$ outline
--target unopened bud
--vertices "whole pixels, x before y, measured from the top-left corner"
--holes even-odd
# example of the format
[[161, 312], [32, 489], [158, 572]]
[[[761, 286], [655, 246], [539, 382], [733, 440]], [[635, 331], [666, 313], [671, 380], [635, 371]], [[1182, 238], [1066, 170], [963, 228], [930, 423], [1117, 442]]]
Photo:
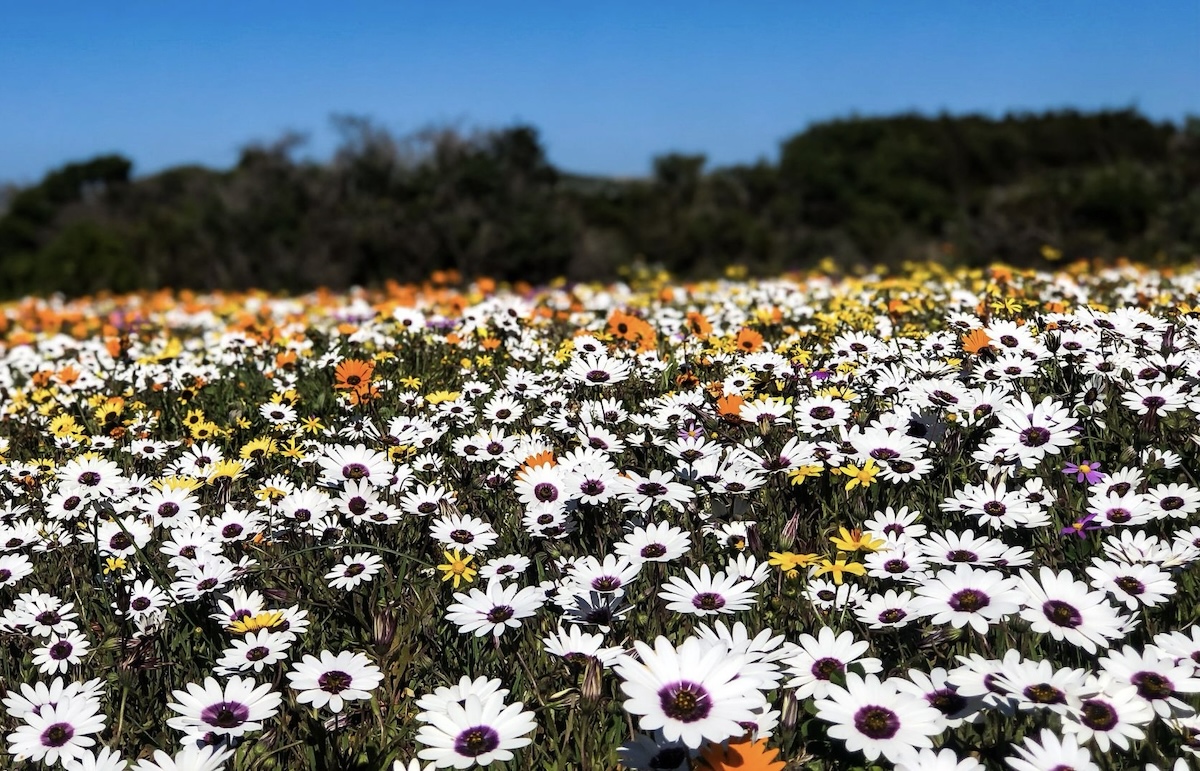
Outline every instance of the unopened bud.
[[788, 520], [785, 524], [781, 532], [779, 540], [780, 542], [780, 548], [785, 550], [791, 547], [795, 541], [798, 530], [800, 516], [800, 512], [796, 511]]
[[789, 729], [793, 728], [798, 722], [800, 714], [800, 704], [793, 690], [785, 690], [782, 698], [780, 722], [783, 727]]
[[373, 618], [373, 637], [375, 645], [381, 650], [386, 651], [390, 646], [395, 637], [397, 624], [396, 616], [390, 607], [376, 608]]
[[594, 704], [599, 700], [602, 690], [602, 684], [603, 664], [595, 657], [588, 657], [584, 669], [580, 691], [580, 695], [582, 702], [588, 705]]

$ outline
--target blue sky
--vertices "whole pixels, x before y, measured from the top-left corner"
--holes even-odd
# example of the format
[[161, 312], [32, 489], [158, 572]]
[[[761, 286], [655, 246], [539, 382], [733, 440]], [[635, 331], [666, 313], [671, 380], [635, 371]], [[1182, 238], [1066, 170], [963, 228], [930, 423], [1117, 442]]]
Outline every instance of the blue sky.
[[0, 180], [30, 182], [60, 163], [116, 150], [134, 158], [138, 174], [189, 161], [227, 167], [245, 142], [275, 138], [290, 128], [311, 134], [310, 152], [321, 157], [333, 148], [330, 113], [366, 114], [401, 134], [436, 122], [488, 127], [524, 122], [538, 126], [553, 162], [570, 170], [627, 175], [646, 173], [653, 155], [670, 150], [707, 153], [715, 165], [774, 157], [779, 141], [814, 121], [851, 114], [883, 114], [906, 110], [1001, 113], [1013, 109], [1137, 107], [1156, 118], [1175, 119], [1200, 111], [1200, 2], [1046, 1], [779, 2], [498, 2], [222, 2], [39, 2], [6, 3], [0, 11]]

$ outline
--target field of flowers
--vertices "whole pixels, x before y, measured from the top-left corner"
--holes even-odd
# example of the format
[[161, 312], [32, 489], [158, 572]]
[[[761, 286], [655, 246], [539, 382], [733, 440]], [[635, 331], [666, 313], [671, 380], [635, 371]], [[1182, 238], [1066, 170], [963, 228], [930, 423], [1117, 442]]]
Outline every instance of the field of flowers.
[[440, 276], [425, 285], [289, 298], [175, 293], [0, 305], [0, 687], [3, 768], [396, 771], [483, 766], [511, 769], [854, 769], [1063, 771], [1194, 768], [1200, 761], [1200, 306], [1200, 271], [1157, 272], [1129, 265], [1048, 273], [911, 266], [905, 275], [832, 279], [814, 275], [682, 285], [654, 275], [613, 286], [501, 287]]

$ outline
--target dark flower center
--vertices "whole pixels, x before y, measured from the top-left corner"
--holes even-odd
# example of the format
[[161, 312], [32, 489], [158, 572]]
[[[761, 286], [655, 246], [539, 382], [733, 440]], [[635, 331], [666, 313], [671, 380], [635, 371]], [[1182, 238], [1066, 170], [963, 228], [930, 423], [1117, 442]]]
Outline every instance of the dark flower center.
[[167, 518], [174, 516], [179, 513], [180, 508], [175, 502], [165, 502], [159, 506], [157, 510], [159, 515], [162, 517]]
[[127, 549], [132, 545], [132, 541], [128, 535], [122, 532], [113, 535], [110, 539], [109, 543], [111, 548], [116, 551], [121, 551]]
[[620, 588], [622, 583], [619, 577], [611, 576], [601, 576], [594, 579], [591, 583], [592, 588], [597, 591], [606, 592], [614, 591]]
[[205, 578], [197, 584], [197, 588], [202, 591], [208, 591], [213, 589], [219, 584], [218, 579], [214, 578]]
[[1096, 699], [1090, 699], [1083, 702], [1080, 711], [1082, 724], [1096, 731], [1109, 731], [1118, 724], [1119, 718], [1117, 713], [1110, 704]]
[[474, 534], [468, 530], [462, 529], [451, 531], [450, 538], [454, 541], [461, 544], [470, 544], [474, 539]]
[[712, 699], [706, 689], [701, 685], [687, 681], [680, 681], [663, 686], [658, 692], [661, 710], [670, 718], [686, 723], [690, 723], [707, 718], [712, 708]]
[[964, 549], [951, 550], [947, 555], [947, 560], [956, 563], [970, 563], [978, 560], [978, 554]]
[[269, 655], [270, 651], [266, 646], [257, 646], [246, 651], [245, 658], [249, 661], [254, 662], [261, 661]]
[[513, 617], [514, 611], [513, 607], [503, 605], [493, 607], [486, 615], [487, 621], [493, 624], [499, 624], [504, 622]]
[[1039, 427], [1031, 427], [1020, 432], [1019, 437], [1022, 444], [1029, 447], [1038, 447], [1047, 443], [1051, 437], [1051, 432], [1045, 428]]
[[592, 496], [597, 495], [604, 492], [605, 488], [604, 484], [598, 480], [587, 480], [581, 484], [580, 489], [584, 494]]
[[1119, 576], [1113, 582], [1124, 592], [1131, 595], [1139, 595], [1145, 592], [1145, 585], [1137, 579], [1131, 576]]
[[1169, 511], [1176, 510], [1182, 508], [1185, 502], [1180, 496], [1166, 496], [1158, 503], [1162, 509]]
[[896, 735], [900, 727], [900, 721], [898, 715], [891, 710], [884, 707], [869, 705], [861, 708], [855, 713], [854, 720], [855, 728], [864, 735], [872, 739], [878, 740], [889, 739]]
[[1148, 700], [1169, 698], [1174, 692], [1173, 683], [1166, 677], [1156, 672], [1148, 672], [1144, 671], [1132, 674], [1130, 681], [1137, 687], [1139, 695]]
[[558, 489], [552, 484], [543, 482], [535, 485], [533, 492], [538, 501], [545, 502], [550, 502], [555, 501], [558, 497]]
[[348, 577], [355, 577], [361, 574], [365, 571], [366, 567], [363, 563], [352, 563], [345, 568], [344, 575]]
[[1109, 521], [1118, 524], [1122, 524], [1128, 522], [1132, 519], [1132, 514], [1126, 509], [1118, 507], [1114, 507], [1106, 512], [1106, 516]]
[[1068, 603], [1058, 600], [1048, 600], [1042, 607], [1045, 617], [1057, 626], [1073, 628], [1080, 626], [1083, 621], [1082, 616], [1079, 611]]
[[131, 608], [137, 611], [144, 611], [151, 605], [151, 601], [145, 597], [136, 597], [130, 604]]
[[85, 485], [90, 486], [98, 485], [101, 480], [101, 476], [97, 472], [91, 471], [82, 473], [78, 478], [78, 482]]
[[348, 479], [357, 480], [370, 476], [369, 470], [364, 464], [358, 463], [351, 463], [343, 467], [342, 471], [343, 477]]
[[951, 608], [956, 611], [968, 613], [976, 612], [990, 605], [990, 600], [986, 594], [977, 590], [971, 589], [964, 589], [955, 593], [949, 598], [948, 603]]
[[904, 610], [896, 608], [893, 608], [882, 611], [877, 618], [882, 622], [887, 623], [896, 623], [906, 618], [907, 614]]
[[603, 370], [590, 370], [585, 377], [589, 382], [600, 383], [608, 381], [611, 377], [609, 373]]
[[69, 511], [74, 510], [81, 502], [81, 498], [78, 496], [69, 496], [63, 503], [63, 508]]
[[1050, 684], [1046, 683], [1039, 683], [1041, 684], [1031, 685], [1024, 689], [1023, 693], [1029, 701], [1039, 704], [1062, 704], [1066, 703], [1066, 697], [1064, 692]]
[[655, 543], [646, 545], [640, 550], [640, 554], [643, 558], [650, 559], [661, 557], [666, 554], [667, 550], [664, 545]]
[[705, 592], [696, 595], [691, 602], [697, 609], [710, 611], [722, 608], [726, 603], [725, 599], [719, 594], [710, 592]]
[[55, 611], [47, 610], [37, 615], [35, 619], [39, 624], [51, 627], [58, 625], [62, 621], [60, 614]]
[[667, 492], [667, 488], [663, 485], [656, 482], [646, 482], [638, 486], [637, 491], [641, 494], [648, 497], [655, 497], [663, 495]]
[[227, 729], [231, 729], [239, 726], [246, 722], [250, 716], [249, 708], [245, 705], [235, 702], [226, 702], [222, 701], [204, 708], [200, 716], [202, 721], [211, 726]]
[[819, 406], [810, 410], [810, 416], [817, 420], [828, 420], [833, 418], [836, 414], [834, 408], [827, 406]]
[[331, 670], [320, 675], [317, 680], [319, 687], [324, 691], [336, 695], [347, 689], [352, 685], [353, 679], [348, 673], [338, 670]]
[[226, 538], [235, 538], [241, 535], [244, 529], [241, 524], [233, 523], [222, 528], [222, 536]]
[[43, 731], [40, 737], [41, 744], [45, 747], [61, 747], [65, 745], [74, 737], [75, 733], [73, 726], [68, 723], [54, 723]]
[[886, 572], [894, 574], [898, 574], [906, 572], [909, 568], [908, 563], [900, 559], [892, 559], [884, 563], [883, 567]]
[[966, 707], [968, 703], [967, 699], [951, 689], [939, 689], [926, 695], [926, 699], [929, 704], [943, 714], [948, 716], [957, 713]]
[[74, 650], [74, 646], [70, 643], [66, 641], [58, 641], [49, 648], [48, 652], [51, 658], [57, 661], [60, 661], [68, 658]]
[[827, 657], [818, 660], [814, 662], [811, 668], [812, 673], [818, 680], [830, 680], [834, 674], [840, 673], [844, 672], [844, 664], [836, 658]]
[[460, 733], [455, 739], [454, 748], [455, 752], [464, 757], [476, 757], [493, 751], [501, 744], [499, 735], [493, 728], [484, 725], [468, 728]]

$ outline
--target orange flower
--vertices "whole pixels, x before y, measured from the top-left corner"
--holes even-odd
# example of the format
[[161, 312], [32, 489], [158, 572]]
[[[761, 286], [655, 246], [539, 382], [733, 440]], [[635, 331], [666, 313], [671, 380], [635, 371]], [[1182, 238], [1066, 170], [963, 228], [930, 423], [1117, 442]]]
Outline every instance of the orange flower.
[[638, 326], [640, 320], [620, 310], [614, 310], [610, 316], [607, 323], [607, 329], [609, 333], [618, 338], [632, 342], [636, 339]]
[[656, 333], [653, 327], [644, 320], [620, 310], [614, 310], [610, 316], [607, 325], [607, 331], [615, 337], [637, 345], [639, 351], [652, 350], [655, 344]]
[[782, 771], [786, 764], [778, 758], [779, 750], [767, 747], [767, 739], [763, 738], [753, 742], [746, 738], [732, 740], [726, 745], [710, 743], [702, 752], [697, 767], [700, 771], [725, 771], [731, 769], [742, 771]]
[[741, 396], [736, 394], [731, 394], [718, 399], [717, 404], [717, 411], [721, 418], [730, 422], [736, 422], [740, 421], [740, 411], [745, 399]]
[[547, 450], [533, 454], [525, 459], [517, 475], [519, 477], [527, 471], [531, 470], [539, 466], [546, 465], [553, 466], [557, 465], [555, 456], [552, 451]]
[[79, 370], [72, 365], [69, 364], [58, 371], [54, 378], [58, 383], [65, 386], [69, 386], [75, 383], [79, 378], [81, 374]]
[[369, 383], [373, 376], [374, 362], [354, 359], [348, 359], [339, 363], [335, 371], [335, 388], [341, 390], [357, 390], [369, 388]]
[[692, 334], [701, 337], [706, 337], [712, 333], [712, 326], [705, 316], [697, 311], [689, 311], [686, 317], [687, 327]]
[[736, 345], [739, 350], [748, 353], [753, 353], [759, 350], [763, 344], [763, 338], [761, 334], [756, 331], [749, 328], [742, 328], [737, 335]]
[[983, 350], [991, 347], [991, 340], [987, 333], [982, 329], [976, 329], [963, 336], [962, 341], [962, 346], [965, 353], [972, 354], [978, 354]]

